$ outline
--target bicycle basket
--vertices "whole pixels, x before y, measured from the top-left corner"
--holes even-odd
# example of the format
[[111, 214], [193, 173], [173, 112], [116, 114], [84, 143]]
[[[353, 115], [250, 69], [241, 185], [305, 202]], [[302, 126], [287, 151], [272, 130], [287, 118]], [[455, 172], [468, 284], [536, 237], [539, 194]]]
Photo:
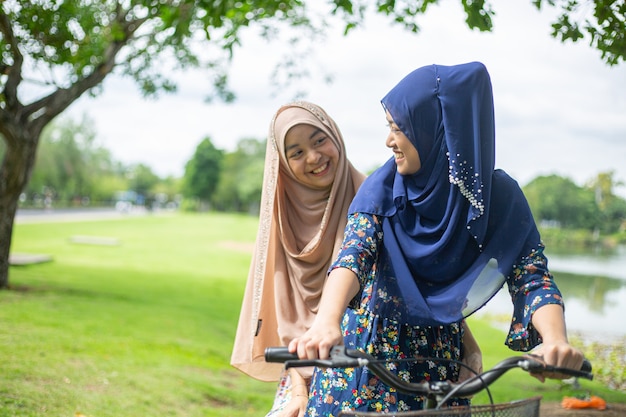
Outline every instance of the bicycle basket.
[[506, 403], [487, 405], [478, 405], [467, 407], [463, 407], [434, 410], [408, 411], [385, 414], [374, 412], [343, 411], [338, 415], [345, 417], [351, 416], [356, 417], [371, 417], [384, 415], [390, 417], [489, 417], [539, 417], [541, 395], [527, 399], [514, 401]]

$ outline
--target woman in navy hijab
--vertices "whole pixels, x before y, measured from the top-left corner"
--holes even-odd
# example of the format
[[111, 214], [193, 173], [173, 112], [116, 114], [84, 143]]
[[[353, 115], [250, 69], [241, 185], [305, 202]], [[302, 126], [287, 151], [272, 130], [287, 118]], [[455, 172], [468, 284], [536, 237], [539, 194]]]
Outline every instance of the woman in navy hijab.
[[[382, 100], [390, 130], [386, 143], [395, 155], [364, 181], [351, 205], [342, 248], [330, 271], [316, 319], [310, 330], [289, 345], [302, 358], [327, 358], [330, 346], [342, 343], [367, 352], [381, 359], [424, 358], [464, 359], [464, 319], [482, 306], [507, 282], [515, 310], [506, 343], [513, 350], [528, 351], [541, 344], [535, 353], [542, 354], [546, 363], [580, 369], [583, 355], [567, 343], [562, 298], [547, 267], [544, 248], [526, 200], [518, 184], [503, 171], [494, 169], [495, 149], [494, 109], [490, 78], [484, 64], [473, 62], [454, 66], [432, 65], [415, 70], [398, 83]], [[365, 368], [351, 369], [319, 369], [314, 374], [307, 411], [310, 416], [333, 416], [344, 410], [396, 412], [422, 409], [422, 399], [391, 390]], [[395, 362], [390, 369], [411, 382], [459, 379], [459, 367], [454, 362], [425, 361]], [[449, 404], [466, 404], [469, 400], [456, 398]], [[356, 311], [342, 319], [346, 307]]]

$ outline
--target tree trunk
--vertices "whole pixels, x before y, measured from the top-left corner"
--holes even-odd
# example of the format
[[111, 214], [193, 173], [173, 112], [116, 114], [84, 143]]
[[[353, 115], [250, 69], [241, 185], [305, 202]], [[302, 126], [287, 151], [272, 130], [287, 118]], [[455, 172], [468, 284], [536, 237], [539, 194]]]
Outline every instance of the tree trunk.
[[[12, 65], [6, 66], [0, 63], [0, 74], [5, 77], [4, 88], [0, 90], [3, 99], [0, 108], [0, 133], [6, 144], [6, 152], [0, 166], [0, 290], [9, 286], [9, 257], [14, 221], [20, 194], [29, 181], [34, 164], [39, 138], [44, 127], [85, 92], [96, 86], [100, 85], [107, 75], [114, 69], [117, 54], [134, 38], [134, 33], [150, 18], [128, 19], [128, 13], [116, 13], [118, 29], [115, 40], [107, 45], [101, 63], [88, 75], [84, 77], [76, 76], [78, 80], [65, 88], [58, 88], [50, 94], [24, 106], [18, 99], [18, 88], [22, 81], [22, 72], [23, 56], [18, 46], [19, 40], [15, 35], [7, 14], [0, 7], [0, 36], [3, 40], [4, 53], [12, 57]], [[119, 4], [118, 12], [123, 9]], [[52, 69], [57, 66], [50, 63]]]
[[[23, 136], [19, 138], [4, 138], [7, 144], [5, 154], [0, 167], [0, 289], [6, 289], [9, 285], [9, 256], [12, 239], [13, 227], [20, 194], [28, 182], [34, 165], [36, 152], [40, 131], [34, 133], [25, 126], [18, 130]], [[6, 135], [7, 129], [3, 129]]]

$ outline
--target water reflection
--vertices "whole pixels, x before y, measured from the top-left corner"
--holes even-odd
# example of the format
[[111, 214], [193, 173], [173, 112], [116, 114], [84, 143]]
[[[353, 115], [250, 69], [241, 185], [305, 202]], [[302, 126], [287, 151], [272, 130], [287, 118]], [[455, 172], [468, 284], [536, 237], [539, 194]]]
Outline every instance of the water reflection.
[[549, 266], [550, 270], [589, 275], [595, 275], [620, 279], [626, 281], [626, 246], [621, 245], [610, 251], [598, 249], [594, 251], [590, 251], [583, 253], [564, 252], [561, 250], [556, 249], [547, 254], [549, 261]]
[[554, 271], [555, 280], [566, 300], [576, 299], [586, 309], [594, 313], [602, 315], [609, 313], [618, 306], [617, 300], [613, 300], [612, 293], [619, 292], [622, 287], [626, 287], [626, 281], [622, 281], [618, 279], [605, 277], [584, 275], [577, 275]]
[[[548, 255], [550, 268], [563, 295], [566, 303], [566, 318], [569, 331], [581, 333], [587, 337], [595, 339], [612, 339], [620, 337], [626, 337], [626, 327], [621, 322], [620, 318], [626, 317], [626, 257], [626, 247], [622, 246], [610, 253], [593, 253], [575, 254], [556, 251]], [[478, 314], [505, 314], [510, 315], [512, 308], [508, 292], [504, 288]]]

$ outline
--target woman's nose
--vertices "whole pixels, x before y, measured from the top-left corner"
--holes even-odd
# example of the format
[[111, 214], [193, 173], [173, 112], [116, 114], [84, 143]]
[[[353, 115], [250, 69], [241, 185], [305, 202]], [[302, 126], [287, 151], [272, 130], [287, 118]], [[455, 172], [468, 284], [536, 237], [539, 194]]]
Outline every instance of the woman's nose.
[[394, 147], [394, 143], [393, 136], [390, 131], [387, 137], [385, 143], [386, 146], [390, 148], [392, 148]]
[[320, 160], [321, 154], [317, 151], [315, 150], [311, 150], [307, 155], [307, 159], [309, 163], [316, 163]]

